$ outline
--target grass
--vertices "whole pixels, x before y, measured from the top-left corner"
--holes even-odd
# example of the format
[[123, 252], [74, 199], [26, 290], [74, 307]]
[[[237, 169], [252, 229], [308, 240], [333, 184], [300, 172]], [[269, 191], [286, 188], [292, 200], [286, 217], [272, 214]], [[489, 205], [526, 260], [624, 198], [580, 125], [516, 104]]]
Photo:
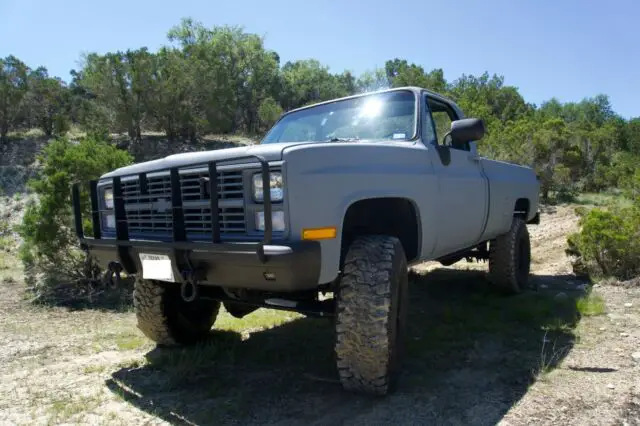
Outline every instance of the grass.
[[[169, 350], [159, 350], [155, 353], [148, 356], [149, 365], [166, 373], [173, 385], [180, 386], [197, 381], [203, 376], [203, 372], [212, 372], [222, 363], [229, 365], [234, 365], [239, 347], [253, 333], [264, 332], [305, 317], [299, 314], [265, 309], [260, 309], [240, 319], [234, 318], [222, 308], [215, 326], [215, 331], [209, 339], [192, 347], [177, 348]], [[298, 351], [291, 351], [287, 353], [279, 353], [266, 351], [256, 351], [252, 357], [252, 362], [259, 364], [268, 364], [276, 359], [296, 358], [300, 355]]]
[[57, 424], [65, 421], [78, 414], [90, 411], [98, 407], [101, 403], [101, 399], [96, 395], [92, 396], [81, 396], [77, 399], [70, 398], [66, 399], [57, 399], [51, 404], [48, 410], [53, 422]]
[[220, 315], [216, 322], [215, 328], [219, 330], [243, 333], [268, 329], [279, 326], [288, 322], [298, 319], [303, 318], [303, 315], [292, 312], [281, 311], [265, 309], [260, 309], [241, 319], [234, 318], [221, 307]]
[[36, 139], [43, 138], [45, 134], [41, 129], [33, 128], [28, 130], [22, 131], [16, 131], [8, 132], [7, 137], [9, 141], [18, 141], [26, 139]]
[[148, 340], [142, 336], [138, 335], [124, 335], [122, 336], [117, 336], [114, 340], [115, 345], [117, 346], [118, 350], [123, 351], [136, 350], [150, 343]]
[[606, 313], [606, 306], [604, 300], [601, 296], [591, 293], [581, 298], [576, 301], [576, 306], [581, 315], [586, 316], [595, 316], [602, 315]]
[[83, 373], [86, 374], [92, 374], [97, 373], [97, 374], [101, 373], [105, 371], [107, 367], [105, 365], [97, 364], [95, 365], [91, 365], [87, 366], [83, 369]]
[[620, 194], [612, 192], [603, 192], [599, 193], [580, 193], [571, 203], [584, 206], [599, 207], [615, 206], [620, 207], [627, 207], [631, 205], [632, 201]]

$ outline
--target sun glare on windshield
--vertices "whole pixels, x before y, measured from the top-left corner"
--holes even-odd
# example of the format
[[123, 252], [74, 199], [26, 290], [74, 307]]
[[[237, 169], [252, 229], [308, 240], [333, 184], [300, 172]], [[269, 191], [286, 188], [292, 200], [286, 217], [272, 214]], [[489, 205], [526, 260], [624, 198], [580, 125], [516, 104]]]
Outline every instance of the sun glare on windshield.
[[361, 109], [360, 116], [366, 118], [373, 118], [379, 116], [382, 110], [383, 103], [380, 99], [374, 98], [370, 98], [372, 99], [367, 100]]

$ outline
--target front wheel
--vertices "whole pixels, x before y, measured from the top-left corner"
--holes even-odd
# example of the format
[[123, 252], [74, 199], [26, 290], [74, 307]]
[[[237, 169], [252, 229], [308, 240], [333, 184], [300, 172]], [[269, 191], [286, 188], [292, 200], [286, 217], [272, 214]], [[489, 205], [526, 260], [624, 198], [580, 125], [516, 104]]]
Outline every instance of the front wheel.
[[406, 257], [400, 241], [396, 237], [382, 236], [365, 236], [356, 239], [349, 248], [345, 258], [344, 271], [340, 283], [337, 298], [336, 339], [335, 349], [340, 380], [345, 389], [370, 394], [385, 395], [395, 387], [402, 359], [408, 302], [408, 274]]
[[179, 288], [155, 281], [138, 279], [135, 284], [133, 298], [138, 328], [150, 339], [160, 345], [186, 345], [195, 343], [205, 338], [209, 333], [217, 317], [220, 306], [219, 302], [198, 299], [191, 302], [185, 302], [181, 297]]
[[530, 251], [530, 240], [528, 230], [525, 221], [521, 218], [515, 217], [509, 231], [490, 242], [489, 263], [489, 279], [496, 287], [505, 292], [511, 294], [519, 294], [527, 288], [529, 277], [531, 256]]

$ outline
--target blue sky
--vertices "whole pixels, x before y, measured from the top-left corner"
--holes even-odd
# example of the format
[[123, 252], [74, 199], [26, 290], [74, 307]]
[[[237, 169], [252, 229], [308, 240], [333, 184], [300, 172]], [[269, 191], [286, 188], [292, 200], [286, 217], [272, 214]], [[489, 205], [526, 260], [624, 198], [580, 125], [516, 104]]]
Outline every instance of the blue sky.
[[608, 94], [616, 112], [627, 118], [640, 115], [640, 0], [611, 0], [604, 2], [592, 0], [459, 0], [454, 2], [442, 0], [351, 0], [261, 0], [110, 0], [106, 1], [76, 0], [0, 0], [0, 56], [15, 54], [30, 66], [45, 65], [53, 75], [69, 80], [69, 70], [77, 67], [81, 52], [103, 52], [146, 46], [153, 50], [167, 43], [166, 34], [170, 27], [179, 23], [181, 17], [191, 17], [209, 26], [226, 24], [243, 26], [245, 30], [266, 37], [266, 46], [278, 52], [283, 63], [287, 60], [316, 58], [336, 72], [348, 69], [358, 74], [365, 70], [383, 66], [386, 60], [398, 57], [422, 65], [426, 69], [443, 68], [447, 79], [452, 80], [463, 74], [481, 74], [484, 70], [504, 76], [506, 84], [517, 86], [527, 101], [538, 104], [554, 96], [563, 101], [575, 101], [601, 93]]

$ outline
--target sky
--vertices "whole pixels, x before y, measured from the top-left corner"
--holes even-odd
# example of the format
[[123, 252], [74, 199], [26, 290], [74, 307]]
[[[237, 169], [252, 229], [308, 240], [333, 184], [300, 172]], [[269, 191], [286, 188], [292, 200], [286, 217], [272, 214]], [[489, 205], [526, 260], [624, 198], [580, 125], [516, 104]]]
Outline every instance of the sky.
[[43, 64], [51, 74], [69, 80], [69, 70], [79, 68], [81, 53], [114, 51], [147, 46], [151, 51], [168, 44], [167, 31], [184, 17], [191, 17], [207, 26], [236, 25], [264, 37], [266, 48], [277, 51], [283, 64], [289, 60], [316, 58], [335, 72], [350, 70], [356, 74], [384, 66], [384, 61], [398, 57], [421, 65], [427, 70], [442, 68], [448, 81], [452, 81], [464, 74], [479, 75], [486, 71], [504, 76], [505, 84], [518, 87], [526, 101], [538, 104], [553, 97], [563, 102], [576, 101], [603, 93], [609, 95], [614, 111], [626, 118], [640, 116], [640, 0], [609, 0], [605, 2], [590, 0], [459, 0], [454, 2], [443, 0], [325, 0], [177, 0], [110, 0], [106, 1], [76, 0], [0, 0], [0, 58], [13, 54], [33, 68]]

